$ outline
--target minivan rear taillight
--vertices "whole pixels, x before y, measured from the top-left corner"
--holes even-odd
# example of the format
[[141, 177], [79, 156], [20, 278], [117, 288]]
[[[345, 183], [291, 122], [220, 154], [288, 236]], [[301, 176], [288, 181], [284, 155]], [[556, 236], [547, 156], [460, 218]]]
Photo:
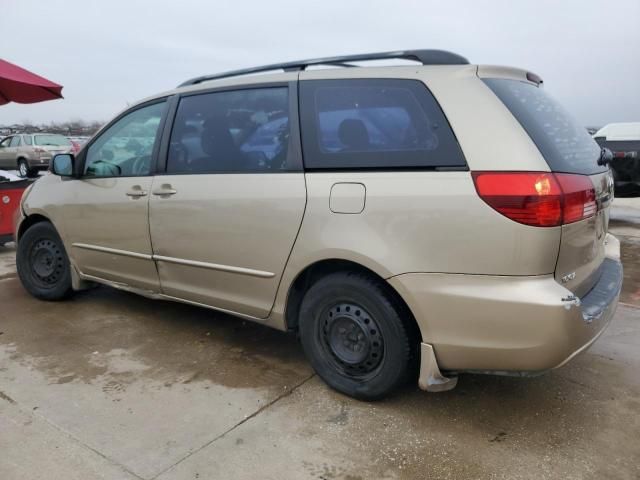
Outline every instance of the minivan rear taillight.
[[582, 175], [550, 173], [546, 172], [473, 172], [472, 175], [476, 189], [479, 195], [489, 206], [510, 219], [522, 224], [543, 227], [551, 227], [575, 222], [593, 216], [596, 212], [595, 190], [589, 177]]

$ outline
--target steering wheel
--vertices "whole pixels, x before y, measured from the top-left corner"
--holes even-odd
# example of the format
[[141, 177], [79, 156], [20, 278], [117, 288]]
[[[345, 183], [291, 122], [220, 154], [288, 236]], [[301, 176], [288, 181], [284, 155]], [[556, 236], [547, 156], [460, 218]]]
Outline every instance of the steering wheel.
[[136, 158], [133, 163], [132, 168], [132, 175], [145, 175], [149, 173], [149, 171], [151, 156], [149, 155], [144, 155]]
[[117, 176], [119, 176], [122, 174], [122, 170], [120, 166], [116, 164], [106, 160], [99, 159], [92, 162], [89, 166], [87, 170], [95, 165], [100, 164], [104, 164], [111, 168], [115, 169], [117, 172]]

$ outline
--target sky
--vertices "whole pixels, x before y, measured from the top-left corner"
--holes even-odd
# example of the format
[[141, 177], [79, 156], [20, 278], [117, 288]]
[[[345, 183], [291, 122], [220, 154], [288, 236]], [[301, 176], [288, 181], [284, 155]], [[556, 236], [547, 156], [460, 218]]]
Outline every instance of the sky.
[[316, 57], [404, 49], [436, 48], [453, 51], [467, 57], [471, 63], [516, 66], [535, 72], [543, 78], [546, 90], [559, 100], [584, 126], [599, 126], [616, 121], [640, 121], [640, 0], [456, 0], [451, 1], [375, 0], [235, 0], [231, 1], [161, 0], [152, 1], [130, 0], [0, 0], [0, 58], [10, 61], [63, 85], [65, 99], [30, 105], [11, 104], [0, 107], [0, 125], [27, 121], [38, 123], [73, 120], [106, 121], [137, 100], [174, 87], [186, 79], [203, 74], [270, 63]]

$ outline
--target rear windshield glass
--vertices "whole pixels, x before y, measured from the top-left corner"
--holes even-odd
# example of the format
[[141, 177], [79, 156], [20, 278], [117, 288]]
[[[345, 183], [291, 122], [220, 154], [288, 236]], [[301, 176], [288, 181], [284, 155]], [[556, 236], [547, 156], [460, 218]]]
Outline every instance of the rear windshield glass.
[[71, 144], [69, 140], [65, 137], [61, 135], [55, 135], [34, 135], [35, 145], [46, 146], [70, 146]]
[[606, 167], [597, 164], [600, 154], [600, 147], [591, 137], [583, 126], [579, 125], [565, 109], [542, 89], [532, 84], [515, 80], [501, 79], [482, 79], [507, 107], [529, 135], [544, 157], [552, 171], [581, 174], [593, 174], [606, 171]]

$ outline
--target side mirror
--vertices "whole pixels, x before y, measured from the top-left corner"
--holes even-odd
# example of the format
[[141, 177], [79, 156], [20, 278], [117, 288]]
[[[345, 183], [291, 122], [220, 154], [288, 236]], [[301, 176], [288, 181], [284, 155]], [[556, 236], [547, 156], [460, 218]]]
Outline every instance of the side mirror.
[[73, 154], [56, 154], [53, 158], [51, 164], [51, 172], [56, 175], [64, 177], [70, 177], [74, 176], [74, 167], [75, 159]]

